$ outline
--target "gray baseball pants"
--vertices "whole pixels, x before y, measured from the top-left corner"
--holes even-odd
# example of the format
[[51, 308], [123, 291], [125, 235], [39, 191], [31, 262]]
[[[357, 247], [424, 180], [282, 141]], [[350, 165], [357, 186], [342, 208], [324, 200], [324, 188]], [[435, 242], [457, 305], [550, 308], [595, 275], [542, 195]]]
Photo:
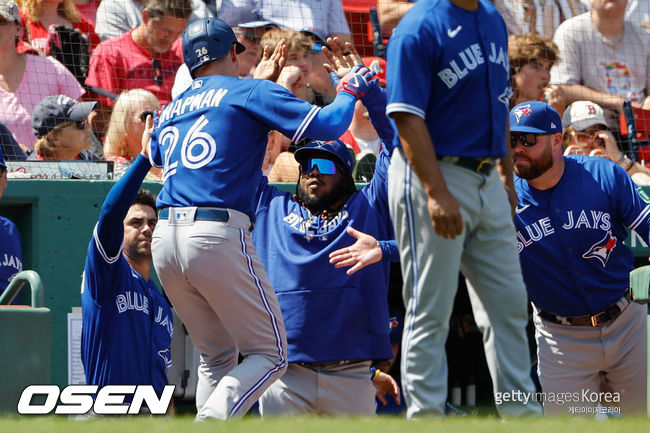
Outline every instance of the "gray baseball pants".
[[[197, 420], [209, 418], [225, 419], [243, 416], [269, 386], [285, 372], [287, 347], [285, 329], [277, 299], [253, 245], [249, 229], [251, 225], [249, 216], [229, 208], [229, 222], [194, 221], [195, 208], [177, 208], [183, 212], [171, 212], [168, 220], [159, 220], [153, 234], [152, 251], [155, 268], [164, 289], [201, 355], [196, 398]], [[244, 360], [237, 365], [239, 352]]]
[[[534, 394], [534, 386], [530, 377], [530, 360], [525, 329], [527, 322], [527, 297], [516, 248], [516, 236], [504, 187], [495, 169], [487, 177], [452, 164], [439, 162], [448, 188], [459, 203], [464, 225], [462, 233], [454, 239], [444, 239], [435, 233], [427, 208], [427, 196], [420, 181], [406, 161], [400, 148], [393, 152], [389, 173], [389, 206], [400, 254], [403, 279], [403, 294], [406, 310], [402, 347], [402, 380], [408, 418], [444, 415], [447, 392], [447, 364], [445, 350], [449, 322], [457, 289], [459, 268], [467, 279], [469, 295], [476, 322], [482, 332], [486, 357], [495, 392], [505, 393], [518, 392]], [[541, 405], [536, 402], [509, 401], [496, 406], [501, 415], [541, 415]]]
[[287, 372], [268, 389], [260, 399], [260, 412], [263, 417], [269, 417], [308, 414], [316, 414], [336, 416], [374, 416], [376, 411], [375, 396], [376, 391], [370, 377], [370, 361], [366, 361], [347, 365], [336, 365], [312, 368], [293, 363], [289, 364]]
[[[599, 402], [606, 408], [613, 408], [625, 415], [647, 415], [647, 306], [631, 302], [615, 320], [601, 327], [569, 326], [554, 323], [541, 318], [535, 313], [534, 321], [538, 351], [538, 373], [544, 397], [544, 415], [573, 415], [594, 416]], [[601, 385], [601, 372], [603, 372], [606, 386]], [[600, 392], [609, 392], [614, 395], [609, 396]]]

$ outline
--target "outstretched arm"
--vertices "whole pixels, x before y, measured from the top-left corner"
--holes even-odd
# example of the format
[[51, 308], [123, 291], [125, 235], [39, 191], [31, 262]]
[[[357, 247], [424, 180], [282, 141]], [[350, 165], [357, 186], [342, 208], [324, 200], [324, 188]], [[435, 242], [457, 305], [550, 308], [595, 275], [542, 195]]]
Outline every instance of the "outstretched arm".
[[352, 266], [346, 273], [350, 275], [371, 264], [378, 262], [384, 257], [391, 259], [391, 261], [399, 261], [399, 252], [395, 241], [378, 241], [372, 236], [348, 226], [346, 230], [349, 235], [357, 239], [355, 243], [350, 246], [334, 251], [329, 255], [331, 264], [338, 268]]
[[150, 115], [146, 120], [146, 125], [142, 140], [143, 145], [141, 153], [133, 164], [120, 180], [116, 182], [107, 195], [102, 207], [97, 228], [97, 238], [107, 256], [111, 258], [116, 256], [119, 252], [123, 241], [123, 221], [130, 207], [136, 198], [138, 190], [145, 176], [151, 168], [147, 152], [147, 146], [153, 127], [153, 121]]

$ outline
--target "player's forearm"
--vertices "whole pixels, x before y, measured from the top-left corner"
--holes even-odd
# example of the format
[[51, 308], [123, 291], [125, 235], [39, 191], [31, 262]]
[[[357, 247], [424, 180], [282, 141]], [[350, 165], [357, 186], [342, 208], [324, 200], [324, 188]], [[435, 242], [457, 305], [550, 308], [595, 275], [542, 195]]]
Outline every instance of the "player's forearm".
[[133, 164], [120, 180], [116, 182], [107, 195], [102, 208], [97, 228], [98, 237], [106, 253], [112, 257], [116, 255], [119, 250], [122, 243], [123, 235], [123, 221], [130, 207], [135, 200], [137, 193], [144, 178], [151, 168], [149, 160], [140, 154]]
[[601, 106], [601, 107], [621, 112], [624, 99], [619, 96], [600, 92], [585, 86], [576, 84], [566, 84], [560, 86], [565, 97], [565, 102], [567, 105], [579, 100], [586, 100], [591, 101]]
[[426, 192], [429, 197], [436, 198], [442, 193], [447, 191], [446, 183], [439, 166], [435, 152], [434, 145], [431, 139], [427, 126], [422, 118], [413, 114], [407, 113], [393, 113], [392, 116], [396, 123], [401, 144], [405, 155], [409, 163], [422, 183]]
[[379, 137], [390, 154], [393, 148], [394, 130], [386, 115], [387, 96], [385, 90], [375, 84], [371, 89], [361, 100], [368, 111], [369, 118]]
[[320, 109], [307, 128], [303, 136], [321, 140], [333, 140], [339, 138], [347, 129], [351, 122], [354, 111], [354, 107], [356, 100], [354, 96], [346, 92], [338, 92], [334, 101], [330, 104]]

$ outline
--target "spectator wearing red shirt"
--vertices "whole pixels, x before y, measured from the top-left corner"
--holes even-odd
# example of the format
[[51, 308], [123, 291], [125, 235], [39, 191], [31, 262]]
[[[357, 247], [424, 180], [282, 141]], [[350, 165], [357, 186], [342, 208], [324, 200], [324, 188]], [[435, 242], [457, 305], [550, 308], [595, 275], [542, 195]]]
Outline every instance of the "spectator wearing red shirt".
[[[172, 100], [171, 93], [176, 71], [183, 62], [183, 58], [179, 36], [184, 29], [192, 12], [191, 0], [147, 0], [142, 10], [143, 23], [126, 34], [101, 42], [91, 56], [88, 76], [85, 82], [88, 86], [110, 92], [116, 95], [125, 90], [140, 88], [152, 92], [164, 106]], [[97, 115], [93, 120], [93, 129], [101, 133], [105, 131], [114, 103], [112, 98], [93, 92], [90, 96], [99, 102]]]
[[49, 48], [48, 44], [49, 36], [49, 27], [53, 25], [57, 26], [61, 25], [74, 28], [86, 36], [89, 42], [91, 52], [98, 45], [100, 41], [98, 36], [94, 30], [93, 24], [80, 16], [76, 8], [73, 0], [22, 0], [21, 5], [21, 20], [25, 30], [24, 38], [28, 41], [30, 45], [42, 55], [49, 55]]

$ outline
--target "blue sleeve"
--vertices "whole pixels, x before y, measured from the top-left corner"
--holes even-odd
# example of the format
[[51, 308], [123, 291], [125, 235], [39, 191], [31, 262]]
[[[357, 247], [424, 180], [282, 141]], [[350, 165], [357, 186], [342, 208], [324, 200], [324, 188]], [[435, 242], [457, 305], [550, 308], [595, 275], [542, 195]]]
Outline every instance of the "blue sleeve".
[[386, 115], [387, 96], [385, 90], [378, 85], [374, 85], [361, 100], [368, 111], [370, 120], [378, 135], [382, 142], [382, 147], [388, 146], [389, 155], [392, 152], [394, 136], [395, 134], [392, 125]]
[[383, 255], [383, 259], [390, 259], [391, 262], [400, 262], [399, 250], [397, 244], [395, 240], [389, 240], [387, 241], [378, 241], [380, 247]]
[[389, 115], [394, 112], [404, 112], [416, 115], [424, 119], [432, 89], [432, 72], [436, 70], [433, 53], [436, 49], [437, 42], [434, 37], [427, 32], [421, 32], [417, 34], [395, 34], [388, 45], [387, 58], [387, 72], [386, 77], [388, 85], [388, 97], [387, 114]]
[[614, 197], [617, 212], [623, 223], [631, 230], [635, 231], [644, 239], [650, 243], [650, 199], [641, 186], [637, 186], [623, 168], [617, 165], [613, 164], [614, 188], [615, 188]]
[[24, 152], [17, 142], [8, 128], [4, 124], [0, 123], [0, 147], [3, 153], [5, 160], [10, 161], [25, 161], [27, 158]]
[[325, 140], [335, 140], [345, 133], [351, 122], [354, 112], [354, 108], [356, 100], [354, 96], [346, 92], [339, 92], [332, 103], [322, 108], [307, 127], [304, 136], [314, 139]]
[[326, 107], [320, 108], [298, 98], [279, 85], [267, 80], [259, 80], [260, 81], [251, 91], [246, 102], [245, 107], [252, 115], [271, 129], [277, 129], [284, 135], [290, 138], [292, 142], [297, 143], [304, 137], [325, 140], [334, 140], [344, 133], [351, 121], [354, 109], [355, 97], [345, 92], [339, 93], [333, 102]]
[[108, 258], [114, 258], [120, 251], [124, 235], [123, 222], [126, 215], [130, 207], [135, 200], [140, 186], [145, 176], [151, 168], [150, 162], [143, 156], [139, 155], [135, 162], [120, 180], [116, 182], [107, 195], [102, 207], [96, 231], [97, 236], [97, 240], [99, 244]]

